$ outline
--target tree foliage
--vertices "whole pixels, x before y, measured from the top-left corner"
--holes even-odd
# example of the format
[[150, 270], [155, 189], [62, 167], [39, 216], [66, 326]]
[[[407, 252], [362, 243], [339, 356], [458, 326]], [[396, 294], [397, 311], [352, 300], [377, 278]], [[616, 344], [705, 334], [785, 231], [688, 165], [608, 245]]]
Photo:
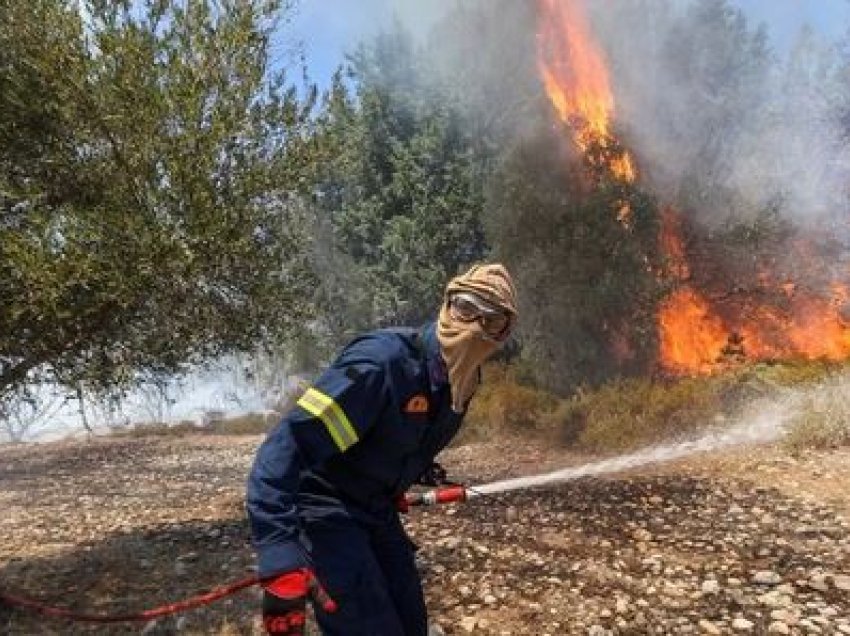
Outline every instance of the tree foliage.
[[810, 218], [823, 225], [847, 204], [844, 171], [850, 106], [847, 56], [804, 31], [782, 65], [770, 50], [765, 30], [752, 27], [729, 0], [646, 0], [589, 6], [591, 22], [604, 50], [616, 106], [613, 125], [637, 164], [638, 182], [628, 184], [605, 170], [601, 155], [620, 151], [613, 139], [581, 156], [547, 104], [536, 67], [536, 5], [505, 0], [472, 0], [454, 5], [421, 43], [399, 25], [366, 41], [350, 55], [319, 105], [311, 92], [298, 93], [269, 63], [270, 41], [287, 0], [120, 1], [90, 0], [82, 12], [74, 0], [0, 0], [0, 371], [0, 402], [33, 383], [48, 382], [73, 390], [108, 393], [141, 381], [160, 387], [190, 363], [285, 340], [288, 355], [313, 368], [354, 332], [381, 324], [416, 324], [433, 316], [446, 280], [471, 262], [492, 256], [503, 260], [516, 275], [521, 303], [521, 355], [542, 384], [561, 391], [651, 369], [657, 350], [655, 318], [664, 287], [657, 196], [689, 219], [688, 256], [728, 265], [690, 268], [713, 288], [740, 287], [786, 250], [791, 233], [788, 209], [821, 210]]
[[659, 217], [656, 202], [634, 185], [614, 177], [606, 167], [578, 155], [567, 134], [556, 137], [548, 126], [519, 140], [494, 178], [488, 203], [487, 232], [498, 258], [510, 263], [517, 283], [521, 312], [522, 354], [534, 370], [532, 375], [538, 384], [565, 393], [583, 384], [595, 384], [618, 375], [645, 373], [654, 363], [656, 336], [654, 309], [662, 291], [661, 258], [658, 248]]
[[269, 38], [281, 9], [277, 0], [213, 3], [160, 0], [144, 3], [91, 1], [81, 13], [76, 2], [57, 0], [11, 0], [0, 4], [0, 298], [0, 398], [39, 380], [105, 392], [147, 377], [179, 371], [184, 365], [228, 351], [244, 350], [286, 332], [304, 317], [303, 290], [310, 286], [301, 255], [301, 227], [291, 223], [290, 200], [308, 153], [304, 142], [310, 105], [269, 68]]
[[[446, 280], [462, 266], [480, 258], [486, 252], [479, 218], [483, 202], [483, 180], [468, 138], [454, 105], [430, 83], [408, 33], [399, 27], [381, 35], [351, 56], [347, 73], [338, 74], [320, 121], [320, 138], [328, 160], [319, 168], [314, 193], [320, 224], [326, 232], [319, 249], [342, 252], [330, 261], [348, 273], [342, 286], [334, 284], [323, 288], [329, 321], [344, 315], [349, 328], [376, 324], [417, 323], [433, 316]], [[342, 276], [338, 274], [330, 278], [337, 284]]]

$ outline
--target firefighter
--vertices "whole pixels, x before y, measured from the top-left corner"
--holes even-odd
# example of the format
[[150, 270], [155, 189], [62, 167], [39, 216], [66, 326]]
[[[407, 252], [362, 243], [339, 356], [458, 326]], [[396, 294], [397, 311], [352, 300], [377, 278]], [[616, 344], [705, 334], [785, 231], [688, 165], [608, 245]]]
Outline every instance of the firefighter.
[[440, 473], [434, 458], [456, 434], [480, 378], [480, 365], [506, 341], [516, 324], [517, 310], [514, 286], [507, 270], [500, 264], [477, 265], [448, 283], [437, 321], [418, 329], [402, 328], [375, 330], [359, 337], [345, 347], [334, 362], [300, 398], [258, 450], [247, 486], [247, 506], [264, 589], [262, 606], [264, 626], [271, 635], [302, 635], [307, 599], [312, 600], [318, 625], [326, 636], [424, 636], [428, 630], [422, 589], [414, 558], [414, 548], [399, 519], [396, 502], [421, 475]]

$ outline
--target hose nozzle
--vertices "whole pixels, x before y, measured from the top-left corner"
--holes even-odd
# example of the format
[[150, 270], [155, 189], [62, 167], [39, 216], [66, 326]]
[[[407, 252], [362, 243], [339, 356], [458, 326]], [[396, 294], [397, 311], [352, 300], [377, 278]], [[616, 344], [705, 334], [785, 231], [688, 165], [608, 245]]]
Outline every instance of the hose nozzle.
[[429, 506], [438, 504], [462, 502], [467, 500], [467, 490], [462, 486], [454, 485], [434, 489], [423, 492], [411, 492], [403, 494], [398, 500], [398, 510], [401, 512], [408, 512], [411, 507], [424, 506]]

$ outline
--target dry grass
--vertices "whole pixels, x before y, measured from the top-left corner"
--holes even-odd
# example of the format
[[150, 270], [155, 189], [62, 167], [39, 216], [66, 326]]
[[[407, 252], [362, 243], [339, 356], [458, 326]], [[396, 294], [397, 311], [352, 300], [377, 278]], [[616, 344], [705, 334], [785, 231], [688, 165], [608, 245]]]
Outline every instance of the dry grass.
[[[822, 362], [791, 361], [782, 363], [750, 365], [710, 376], [670, 380], [636, 379], [618, 380], [592, 390], [581, 390], [569, 398], [561, 398], [525, 383], [519, 368], [503, 363], [485, 365], [482, 385], [472, 402], [467, 418], [453, 445], [517, 436], [541, 438], [577, 450], [598, 453], [619, 452], [687, 435], [717, 421], [734, 417], [743, 406], [755, 399], [769, 397], [787, 389], [799, 391], [799, 414], [793, 419], [787, 441], [790, 449], [837, 447], [850, 444], [850, 382], [846, 381], [848, 367]], [[250, 413], [217, 421], [202, 429], [188, 421], [172, 424], [150, 423], [116, 431], [116, 435], [135, 437], [160, 436], [179, 436], [187, 434], [240, 435], [264, 434], [280, 420], [279, 414]]]
[[281, 418], [280, 414], [249, 413], [244, 415], [228, 418], [218, 421], [212, 423], [209, 428], [209, 432], [213, 434], [228, 435], [250, 435], [263, 434], [269, 431]]
[[833, 375], [813, 389], [803, 393], [795, 414], [791, 420], [785, 442], [789, 449], [796, 452], [805, 449], [827, 449], [850, 445], [850, 375], [847, 372]]
[[129, 437], [134, 438], [151, 437], [184, 436], [190, 434], [215, 435], [254, 435], [267, 433], [279, 420], [281, 415], [269, 413], [249, 413], [242, 415], [218, 420], [204, 427], [197, 426], [193, 421], [187, 420], [176, 423], [165, 423], [157, 422], [136, 424], [131, 427], [112, 429], [111, 435], [119, 437]]
[[149, 437], [164, 437], [171, 436], [178, 437], [193, 433], [197, 433], [199, 429], [190, 419], [176, 423], [152, 422], [141, 422], [130, 426], [110, 429], [110, 435], [116, 437], [142, 438]]
[[484, 367], [482, 384], [472, 401], [462, 429], [455, 441], [455, 445], [490, 439], [494, 437], [519, 434], [523, 435], [544, 433], [546, 424], [545, 416], [556, 408], [560, 402], [556, 396], [521, 383], [517, 379], [515, 369], [503, 363], [492, 363]]
[[850, 386], [822, 392], [818, 387], [841, 369], [840, 365], [824, 362], [791, 361], [780, 363], [762, 363], [741, 367], [711, 376], [663, 380], [635, 379], [618, 380], [592, 390], [582, 390], [564, 400], [518, 381], [516, 369], [500, 363], [486, 366], [483, 385], [474, 399], [457, 445], [507, 434], [542, 437], [560, 445], [597, 453], [619, 452], [685, 436], [720, 421], [735, 417], [744, 406], [756, 399], [773, 396], [791, 388], [813, 396], [804, 406], [790, 436], [794, 445], [821, 447], [849, 443]]
[[702, 427], [723, 411], [725, 383], [715, 378], [693, 378], [666, 383], [659, 383], [643, 379], [623, 380], [605, 386], [593, 392], [583, 392], [565, 403], [551, 416], [552, 425], [559, 429], [562, 441], [574, 444], [581, 449], [596, 452], [621, 451], [683, 435]]

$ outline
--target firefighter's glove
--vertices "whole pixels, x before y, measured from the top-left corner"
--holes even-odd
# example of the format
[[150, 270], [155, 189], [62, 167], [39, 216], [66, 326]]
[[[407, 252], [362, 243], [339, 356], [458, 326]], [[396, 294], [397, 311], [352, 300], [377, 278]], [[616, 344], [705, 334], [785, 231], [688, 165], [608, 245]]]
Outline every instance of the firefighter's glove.
[[447, 473], [443, 466], [436, 462], [432, 462], [432, 464], [418, 477], [417, 482], [419, 485], [432, 487], [436, 487], [453, 484], [447, 479]]
[[262, 606], [263, 622], [265, 629], [270, 636], [301, 636], [305, 633], [306, 607], [308, 597], [325, 611], [331, 613], [336, 611], [337, 606], [322, 586], [311, 569], [302, 568], [281, 575], [263, 583], [264, 591]]

